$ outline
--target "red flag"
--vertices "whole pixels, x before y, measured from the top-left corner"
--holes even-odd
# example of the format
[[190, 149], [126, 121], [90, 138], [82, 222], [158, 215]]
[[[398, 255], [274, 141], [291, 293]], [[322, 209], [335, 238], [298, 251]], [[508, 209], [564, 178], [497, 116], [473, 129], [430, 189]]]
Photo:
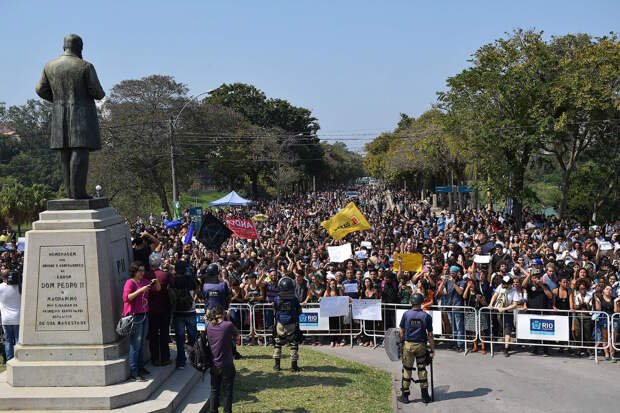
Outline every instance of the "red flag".
[[225, 218], [226, 224], [231, 231], [233, 231], [234, 235], [240, 238], [245, 239], [257, 239], [257, 235], [255, 227], [253, 221], [244, 219]]

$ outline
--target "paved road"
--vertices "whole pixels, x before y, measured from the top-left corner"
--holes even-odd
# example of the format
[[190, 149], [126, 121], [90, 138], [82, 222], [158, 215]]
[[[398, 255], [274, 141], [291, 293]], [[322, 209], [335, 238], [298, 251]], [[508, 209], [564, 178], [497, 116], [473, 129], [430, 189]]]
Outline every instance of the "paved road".
[[[592, 360], [555, 356], [545, 358], [518, 352], [507, 358], [497, 352], [494, 358], [476, 353], [466, 355], [445, 350], [438, 350], [434, 365], [436, 402], [425, 406], [422, 402], [418, 385], [412, 383], [412, 396], [416, 401], [407, 405], [398, 404], [397, 413], [429, 411], [436, 413], [471, 412], [482, 413], [511, 412], [528, 413], [533, 412], [550, 413], [619, 412], [620, 366], [601, 359], [598, 365]], [[347, 347], [331, 348], [323, 346], [312, 349], [387, 370], [398, 375], [397, 389], [400, 389], [400, 362], [390, 362], [382, 348]]]

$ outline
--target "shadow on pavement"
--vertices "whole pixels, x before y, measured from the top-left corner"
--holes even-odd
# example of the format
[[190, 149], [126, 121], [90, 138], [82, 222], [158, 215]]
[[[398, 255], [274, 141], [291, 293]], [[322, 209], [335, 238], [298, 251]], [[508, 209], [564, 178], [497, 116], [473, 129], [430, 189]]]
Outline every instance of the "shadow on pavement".
[[489, 388], [479, 388], [469, 391], [462, 391], [448, 392], [449, 386], [437, 386], [435, 389], [435, 401], [449, 400], [458, 399], [462, 399], [476, 397], [484, 396], [490, 393], [493, 390]]

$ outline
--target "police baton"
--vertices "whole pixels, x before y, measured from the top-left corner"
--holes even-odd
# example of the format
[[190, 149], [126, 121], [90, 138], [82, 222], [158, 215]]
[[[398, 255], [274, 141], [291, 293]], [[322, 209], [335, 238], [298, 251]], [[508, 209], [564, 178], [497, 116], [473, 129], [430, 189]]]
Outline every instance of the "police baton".
[[431, 358], [430, 365], [431, 386], [431, 399], [433, 403], [435, 401], [434, 392], [434, 383], [433, 364], [433, 358]]

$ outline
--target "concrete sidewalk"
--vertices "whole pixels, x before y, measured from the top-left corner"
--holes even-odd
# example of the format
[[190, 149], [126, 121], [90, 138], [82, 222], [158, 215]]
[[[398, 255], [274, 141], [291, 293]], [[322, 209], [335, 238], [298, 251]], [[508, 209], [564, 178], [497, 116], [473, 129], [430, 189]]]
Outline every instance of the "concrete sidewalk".
[[[620, 374], [620, 363], [613, 364], [601, 358], [598, 365], [592, 360], [561, 356], [554, 353], [553, 357], [532, 356], [526, 352], [513, 354], [507, 358], [497, 352], [494, 357], [478, 353], [466, 354], [438, 349], [434, 364], [435, 403], [423, 405], [418, 384], [412, 384], [411, 398], [416, 402], [405, 405], [397, 403], [397, 413], [425, 411], [442, 413], [463, 412], [489, 413], [502, 412], [539, 412], [552, 413], [610, 412], [618, 411]], [[322, 347], [312, 347], [313, 350], [387, 370], [395, 374], [397, 378], [396, 388], [400, 393], [401, 363], [389, 361], [383, 348], [345, 347], [336, 348]]]

